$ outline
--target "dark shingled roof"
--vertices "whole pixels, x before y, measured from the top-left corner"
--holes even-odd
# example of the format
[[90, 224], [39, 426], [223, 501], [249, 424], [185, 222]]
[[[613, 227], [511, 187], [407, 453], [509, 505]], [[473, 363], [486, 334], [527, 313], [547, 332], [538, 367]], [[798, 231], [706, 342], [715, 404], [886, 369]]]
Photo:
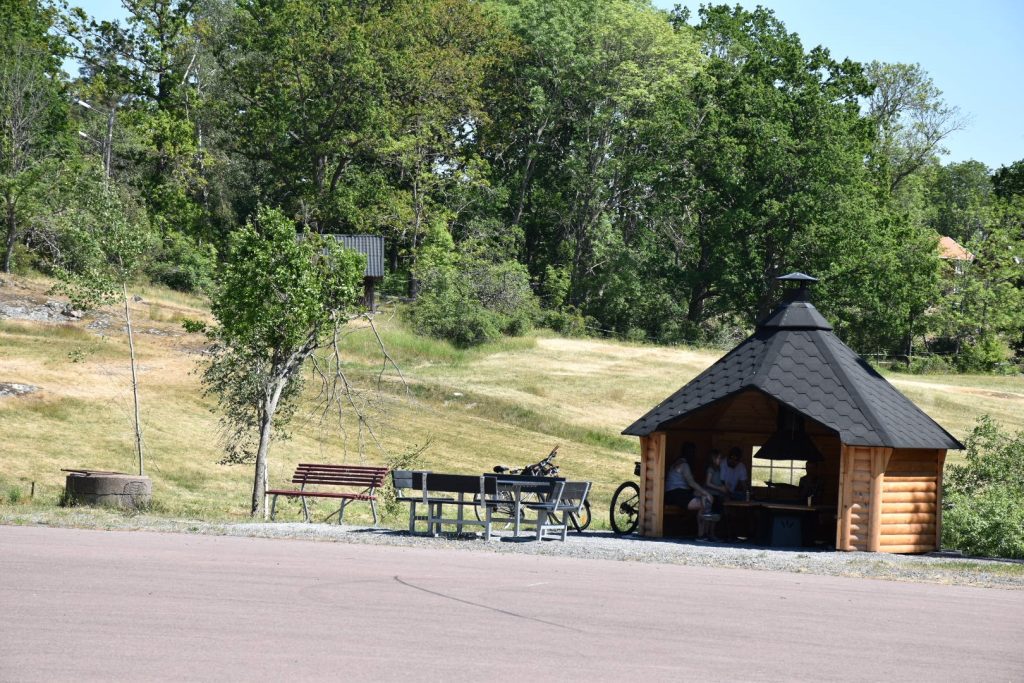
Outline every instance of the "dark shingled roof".
[[646, 436], [685, 416], [745, 390], [756, 389], [838, 433], [842, 442], [849, 445], [913, 448], [962, 449], [962, 444], [910, 401], [833, 334], [831, 326], [807, 300], [794, 300], [782, 304], [761, 323], [753, 335], [625, 430], [625, 435]]
[[324, 237], [331, 237], [346, 247], [367, 255], [367, 264], [364, 277], [384, 278], [384, 240], [383, 236], [363, 235], [354, 235], [332, 234]]

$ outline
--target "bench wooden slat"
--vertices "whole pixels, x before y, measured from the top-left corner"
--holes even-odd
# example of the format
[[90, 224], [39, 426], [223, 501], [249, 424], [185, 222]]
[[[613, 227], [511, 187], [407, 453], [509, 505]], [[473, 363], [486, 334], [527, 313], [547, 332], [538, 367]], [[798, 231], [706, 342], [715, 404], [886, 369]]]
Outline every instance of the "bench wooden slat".
[[336, 492], [309, 490], [297, 491], [299, 490], [273, 490], [267, 491], [267, 495], [281, 495], [295, 497], [308, 497], [343, 498], [357, 500], [376, 500], [376, 496], [367, 494], [340, 492]]
[[384, 477], [350, 477], [339, 475], [333, 475], [325, 476], [321, 475], [313, 476], [304, 476], [294, 476], [291, 483], [324, 484], [351, 485], [372, 485], [379, 486]]
[[[346, 505], [353, 501], [370, 501], [375, 526], [377, 522], [375, 502], [376, 498], [375, 490], [381, 486], [388, 471], [386, 467], [374, 466], [307, 463], [298, 463], [291, 479], [292, 484], [298, 485], [298, 489], [270, 489], [265, 494], [274, 497], [270, 515], [273, 520], [277, 496], [298, 497], [302, 500], [304, 517], [309, 521], [309, 514], [304, 498], [325, 498], [341, 500], [341, 506], [337, 513], [341, 524]], [[309, 486], [345, 486], [361, 488], [360, 492], [342, 491], [327, 491], [305, 488]]]

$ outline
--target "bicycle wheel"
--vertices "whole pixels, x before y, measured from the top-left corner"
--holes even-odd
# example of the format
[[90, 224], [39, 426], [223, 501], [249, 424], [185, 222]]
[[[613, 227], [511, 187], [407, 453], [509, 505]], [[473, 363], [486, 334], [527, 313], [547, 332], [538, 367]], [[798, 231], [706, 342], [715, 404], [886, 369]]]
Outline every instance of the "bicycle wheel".
[[610, 510], [610, 520], [613, 531], [617, 534], [630, 534], [637, 528], [639, 520], [639, 498], [640, 490], [638, 484], [631, 481], [621, 483], [613, 497]]
[[[492, 503], [495, 507], [495, 511], [492, 515], [492, 519], [496, 518], [514, 519], [515, 505], [510, 492], [506, 491], [500, 491], [498, 495], [500, 499], [496, 504]], [[474, 510], [476, 517], [479, 521], [486, 521], [486, 506], [481, 503], [480, 494], [474, 494]], [[493, 522], [492, 527], [499, 530], [507, 530], [513, 527], [513, 521]]]
[[585, 500], [583, 506], [579, 512], [570, 514], [571, 523], [574, 529], [577, 533], [581, 533], [589, 527], [591, 522], [591, 506], [589, 500]]

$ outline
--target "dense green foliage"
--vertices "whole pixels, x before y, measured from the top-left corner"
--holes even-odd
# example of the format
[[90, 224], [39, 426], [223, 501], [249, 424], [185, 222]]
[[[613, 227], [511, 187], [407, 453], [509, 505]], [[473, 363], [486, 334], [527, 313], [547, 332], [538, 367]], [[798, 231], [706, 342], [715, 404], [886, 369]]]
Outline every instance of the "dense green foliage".
[[1001, 431], [988, 417], [981, 419], [967, 440], [966, 463], [950, 467], [944, 482], [943, 546], [961, 550], [969, 554], [1024, 559], [1024, 431], [1013, 435]]
[[[263, 206], [279, 208], [299, 233], [366, 233], [385, 236], [389, 293], [419, 297], [411, 315], [423, 332], [468, 345], [539, 323], [560, 329], [671, 343], [722, 341], [744, 334], [781, 297], [777, 276], [796, 270], [818, 275], [817, 304], [847, 342], [862, 353], [903, 357], [912, 368], [943, 365], [976, 372], [1012, 369], [1024, 349], [1024, 227], [1023, 160], [994, 171], [977, 162], [942, 165], [943, 139], [966, 124], [919, 65], [852, 62], [801, 42], [769, 9], [707, 4], [696, 14], [658, 11], [645, 0], [412, 0], [350, 3], [331, 0], [125, 0], [126, 21], [97, 21], [59, 0], [0, 1], [0, 196], [4, 209], [3, 270], [31, 266], [48, 271], [87, 261], [73, 226], [90, 218], [84, 169], [99, 169], [116, 194], [145, 214], [148, 248], [140, 270], [153, 280], [184, 290], [206, 290], [229, 260], [231, 237]], [[969, 260], [942, 258], [941, 236], [952, 237], [974, 256]], [[81, 67], [71, 78], [59, 70], [69, 53]]]

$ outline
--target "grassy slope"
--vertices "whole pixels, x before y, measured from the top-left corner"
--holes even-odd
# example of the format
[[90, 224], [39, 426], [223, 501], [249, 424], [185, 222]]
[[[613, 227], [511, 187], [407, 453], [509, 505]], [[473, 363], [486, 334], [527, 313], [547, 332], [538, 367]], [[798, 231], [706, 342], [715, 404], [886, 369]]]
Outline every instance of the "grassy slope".
[[[423, 449], [416, 461], [419, 466], [458, 472], [489, 471], [494, 464], [520, 465], [535, 461], [557, 444], [563, 475], [594, 480], [595, 520], [604, 524], [607, 503], [619, 482], [631, 477], [637, 440], [618, 436], [624, 427], [719, 357], [722, 353], [538, 336], [511, 340], [468, 352], [410, 334], [386, 314], [378, 317], [378, 327], [407, 384], [393, 370], [384, 374], [377, 391], [380, 356], [373, 333], [356, 329], [343, 340], [348, 376], [366, 391], [368, 419], [383, 447], [381, 452], [348, 411], [341, 420], [315, 412], [315, 384], [309, 383], [306, 408], [295, 417], [292, 440], [272, 447], [270, 482], [285, 483], [296, 461], [383, 463], [395, 455]], [[115, 311], [105, 311], [70, 325], [0, 320], [0, 381], [34, 384], [42, 390], [27, 396], [0, 400], [0, 506], [21, 494], [20, 504], [53, 506], [63, 487], [62, 467], [133, 471], [131, 413], [126, 341]], [[181, 318], [208, 316], [202, 301], [158, 289], [141, 289], [143, 300], [132, 307], [138, 335], [148, 475], [153, 478], [157, 511], [170, 515], [208, 519], [241, 519], [247, 517], [252, 475], [250, 466], [218, 466], [217, 418], [201, 393], [196, 369], [204, 339], [181, 332]], [[914, 377], [894, 375], [892, 381], [956, 436], [963, 437], [979, 414], [989, 413], [1011, 429], [1024, 429], [1024, 378]], [[0, 289], [0, 300], [47, 300], [45, 281], [17, 278]], [[98, 318], [111, 321], [103, 336], [85, 327]], [[297, 505], [287, 503], [284, 518], [297, 518]], [[31, 482], [36, 482], [36, 500], [27, 502]], [[355, 520], [369, 515], [354, 505]]]

